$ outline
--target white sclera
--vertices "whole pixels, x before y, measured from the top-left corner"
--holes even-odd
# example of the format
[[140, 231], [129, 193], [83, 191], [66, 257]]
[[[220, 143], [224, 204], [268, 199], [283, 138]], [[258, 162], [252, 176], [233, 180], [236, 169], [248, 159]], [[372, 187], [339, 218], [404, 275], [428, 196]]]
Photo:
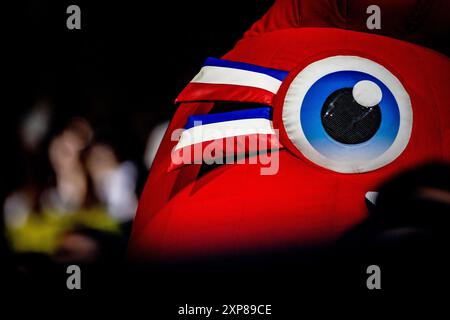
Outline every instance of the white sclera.
[[367, 80], [363, 80], [355, 84], [352, 91], [353, 97], [357, 103], [365, 107], [372, 107], [376, 105], [381, 101], [382, 97], [382, 92], [378, 85], [371, 81]]

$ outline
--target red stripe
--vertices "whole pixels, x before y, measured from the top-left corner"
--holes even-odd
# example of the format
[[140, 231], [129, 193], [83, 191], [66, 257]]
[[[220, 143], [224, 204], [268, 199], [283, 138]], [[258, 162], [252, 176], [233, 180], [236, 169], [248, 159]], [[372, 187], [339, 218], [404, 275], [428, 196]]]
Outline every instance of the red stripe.
[[179, 95], [175, 101], [176, 103], [189, 102], [212, 101], [228, 101], [241, 102], [260, 103], [268, 105], [272, 105], [272, 101], [274, 96], [272, 92], [263, 89], [247, 86], [223, 84], [192, 83], [189, 83], [183, 91]]
[[220, 159], [224, 159], [223, 163], [226, 164], [225, 157], [238, 156], [242, 156], [249, 157], [258, 152], [259, 153], [265, 152], [270, 150], [275, 151], [284, 148], [279, 141], [276, 135], [270, 134], [253, 134], [234, 137], [231, 139], [223, 139], [203, 142], [172, 151], [171, 162], [168, 172], [172, 171], [186, 165], [193, 164], [200, 164], [206, 162]]

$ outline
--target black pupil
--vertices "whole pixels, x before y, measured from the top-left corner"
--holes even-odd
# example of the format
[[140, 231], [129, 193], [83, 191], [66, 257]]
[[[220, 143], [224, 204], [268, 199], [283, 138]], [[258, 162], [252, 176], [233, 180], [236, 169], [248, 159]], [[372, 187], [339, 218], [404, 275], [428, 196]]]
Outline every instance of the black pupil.
[[381, 119], [381, 113], [379, 105], [371, 107], [363, 107], [354, 100], [352, 92], [352, 88], [343, 88], [334, 92], [326, 99], [321, 112], [322, 123], [327, 133], [334, 139], [339, 142], [346, 144], [356, 144], [364, 142], [372, 138], [380, 127]]

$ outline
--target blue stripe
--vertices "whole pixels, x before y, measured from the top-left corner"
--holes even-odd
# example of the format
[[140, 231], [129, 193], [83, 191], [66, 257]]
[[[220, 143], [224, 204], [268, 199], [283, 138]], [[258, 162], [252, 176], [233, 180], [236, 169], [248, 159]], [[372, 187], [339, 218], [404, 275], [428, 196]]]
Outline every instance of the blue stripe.
[[261, 73], [268, 75], [281, 81], [283, 81], [289, 72], [280, 70], [262, 67], [246, 63], [237, 62], [209, 57], [204, 63], [204, 66], [213, 66], [230, 68], [239, 69]]
[[214, 123], [246, 119], [262, 118], [271, 120], [272, 116], [272, 108], [268, 107], [264, 107], [260, 108], [250, 109], [228, 112], [211, 114], [199, 115], [194, 115], [189, 117], [186, 126], [185, 124], [185, 129], [193, 128], [195, 122], [202, 122], [197, 124], [194, 126], [204, 125]]

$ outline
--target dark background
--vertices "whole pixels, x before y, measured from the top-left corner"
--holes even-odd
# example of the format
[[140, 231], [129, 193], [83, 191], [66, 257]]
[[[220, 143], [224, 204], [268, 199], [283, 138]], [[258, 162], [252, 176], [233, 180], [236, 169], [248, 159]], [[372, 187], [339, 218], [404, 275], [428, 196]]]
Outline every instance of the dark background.
[[[114, 146], [121, 159], [131, 159], [141, 166], [147, 137], [153, 126], [161, 120], [168, 120], [175, 109], [173, 102], [176, 96], [199, 69], [207, 56], [219, 57], [231, 49], [244, 32], [270, 7], [272, 1], [182, 1], [178, 3], [167, 1], [132, 2], [128, 1], [55, 1], [42, 0], [21, 2], [15, 5], [4, 7], [3, 14], [7, 26], [3, 49], [6, 54], [5, 66], [8, 71], [5, 75], [6, 87], [3, 98], [2, 117], [3, 141], [2, 178], [0, 199], [23, 183], [26, 160], [21, 153], [17, 132], [18, 122], [35, 103], [44, 98], [52, 107], [53, 118], [49, 135], [62, 129], [73, 116], [82, 116], [92, 123], [97, 132], [97, 137], [106, 140]], [[81, 30], [68, 30], [66, 26], [66, 7], [75, 3], [81, 7]], [[142, 188], [147, 172], [141, 168], [138, 189]]]
[[[49, 145], [53, 137], [62, 131], [74, 117], [83, 117], [94, 127], [96, 141], [104, 141], [113, 147], [120, 161], [131, 160], [138, 167], [138, 182], [136, 192], [139, 196], [149, 172], [144, 163], [144, 153], [149, 133], [161, 121], [169, 120], [175, 109], [173, 102], [176, 96], [198, 71], [207, 56], [220, 57], [233, 47], [247, 29], [268, 10], [273, 1], [124, 1], [64, 1], [30, 0], [2, 4], [1, 16], [2, 24], [2, 74], [3, 82], [0, 117], [1, 159], [0, 203], [2, 207], [6, 197], [29, 182], [30, 176], [43, 186], [51, 185], [54, 175], [48, 157]], [[17, 266], [23, 262], [9, 251], [4, 233], [4, 221], [0, 218], [1, 288], [5, 287], [4, 279], [13, 287], [51, 288], [55, 272], [53, 264], [31, 257], [33, 274], [29, 275], [18, 274]], [[41, 100], [50, 106], [51, 120], [48, 130], [38, 149], [31, 155], [25, 150], [19, 134], [21, 121]], [[81, 30], [67, 30], [67, 6], [77, 4], [81, 9]], [[58, 273], [57, 288], [65, 284], [65, 271], [61, 269]], [[94, 271], [93, 283], [97, 283], [98, 272]], [[104, 270], [107, 278], [109, 270]]]
[[[139, 168], [138, 195], [148, 174], [142, 160], [149, 131], [162, 120], [169, 120], [175, 109], [173, 102], [176, 96], [200, 68], [207, 56], [219, 57], [230, 50], [252, 24], [267, 11], [273, 1], [262, 0], [196, 1], [164, 2], [148, 1], [74, 1], [29, 0], [3, 6], [2, 21], [6, 24], [2, 46], [4, 68], [1, 112], [2, 142], [0, 201], [24, 183], [29, 169], [44, 180], [51, 174], [46, 154], [50, 137], [62, 130], [75, 115], [86, 118], [95, 129], [97, 139], [106, 141], [113, 146], [121, 160], [132, 160]], [[132, 276], [123, 277], [123, 271], [110, 266], [103, 266], [86, 273], [86, 283], [103, 292], [111, 289], [118, 299], [133, 291], [133, 297], [140, 296], [132, 308], [147, 309], [144, 318], [152, 319], [153, 309], [163, 300], [159, 310], [173, 315], [176, 306], [188, 303], [206, 304], [239, 303], [279, 303], [273, 308], [277, 314], [293, 312], [301, 317], [312, 299], [318, 306], [313, 311], [317, 313], [335, 312], [326, 301], [340, 301], [342, 293], [348, 287], [357, 288], [364, 298], [369, 297], [372, 305], [361, 317], [377, 308], [378, 298], [383, 294], [366, 291], [364, 280], [366, 276], [364, 267], [376, 260], [377, 252], [369, 251], [355, 264], [348, 263], [355, 256], [351, 249], [349, 255], [326, 254], [323, 262], [304, 266], [300, 263], [286, 271], [285, 264], [277, 265], [270, 276], [253, 272], [255, 266], [260, 267], [278, 259], [251, 262], [243, 274], [228, 273], [225, 278], [222, 273], [186, 272], [174, 278], [171, 272], [160, 279], [141, 270], [131, 270]], [[18, 127], [25, 114], [41, 99], [48, 102], [52, 109], [53, 118], [39, 155], [31, 159], [23, 151], [18, 134]], [[57, 268], [57, 278], [52, 277], [52, 269], [42, 273], [46, 276], [17, 277], [38, 295], [46, 286], [71, 297], [91, 292], [85, 288], [81, 293], [67, 292], [65, 285], [65, 270]], [[441, 269], [436, 272], [436, 263], [424, 255], [417, 258], [416, 246], [406, 253], [408, 260], [398, 255], [403, 249], [387, 254], [396, 258], [394, 265], [400, 261], [423, 261], [426, 276], [421, 278], [419, 285], [428, 289], [445, 273]], [[413, 280], [419, 267], [404, 275], [406, 263], [384, 276], [383, 288], [389, 289], [389, 283], [400, 282], [399, 288], [403, 290], [403, 284], [418, 287]], [[81, 30], [67, 30], [66, 25], [66, 7], [75, 3], [81, 7]], [[348, 299], [340, 304], [341, 310], [356, 310], [355, 300]], [[20, 286], [7, 270], [1, 274], [9, 278], [13, 287]], [[399, 207], [398, 212], [412, 212], [416, 204], [412, 202], [407, 209]], [[436, 256], [444, 258], [444, 251], [438, 246]], [[448, 241], [446, 230], [439, 234]], [[219, 261], [220, 270], [228, 266]], [[400, 296], [394, 294], [394, 304]], [[426, 277], [430, 274], [435, 276], [430, 280]], [[114, 310], [110, 303], [107, 310]], [[427, 295], [434, 292], [422, 291]]]

